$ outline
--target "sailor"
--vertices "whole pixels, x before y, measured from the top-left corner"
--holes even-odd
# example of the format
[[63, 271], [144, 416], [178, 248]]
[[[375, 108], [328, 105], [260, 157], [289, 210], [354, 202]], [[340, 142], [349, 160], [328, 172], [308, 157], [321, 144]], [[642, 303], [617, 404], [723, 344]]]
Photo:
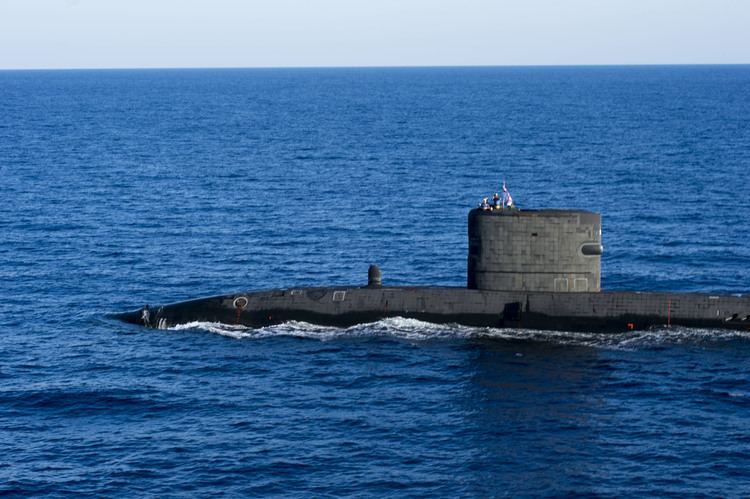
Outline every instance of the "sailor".
[[501, 204], [500, 199], [498, 193], [494, 193], [492, 200], [491, 206], [493, 210], [496, 210], [501, 208]]
[[144, 324], [144, 326], [149, 327], [151, 326], [150, 319], [150, 311], [149, 306], [150, 305], [146, 304], [143, 309], [141, 313], [141, 318]]
[[488, 202], [488, 198], [483, 198], [482, 202], [480, 206], [482, 210], [486, 211], [490, 210], [490, 206]]

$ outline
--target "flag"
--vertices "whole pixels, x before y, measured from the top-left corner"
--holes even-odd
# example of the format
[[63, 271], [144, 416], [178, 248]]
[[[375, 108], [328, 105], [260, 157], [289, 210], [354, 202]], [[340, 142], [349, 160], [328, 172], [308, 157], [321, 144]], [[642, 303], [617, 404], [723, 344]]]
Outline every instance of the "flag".
[[512, 197], [507, 188], [505, 181], [503, 181], [502, 190], [503, 194], [502, 201], [503, 207], [512, 207], [513, 203]]

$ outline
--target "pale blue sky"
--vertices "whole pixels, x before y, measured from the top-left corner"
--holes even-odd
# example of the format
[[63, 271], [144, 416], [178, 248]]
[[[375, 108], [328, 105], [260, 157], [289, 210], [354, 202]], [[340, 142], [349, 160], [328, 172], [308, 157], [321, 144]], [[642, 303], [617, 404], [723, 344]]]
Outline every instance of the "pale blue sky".
[[750, 0], [447, 0], [443, 1], [405, 0], [0, 0], [0, 68], [238, 67], [339, 66], [633, 64], [750, 63]]

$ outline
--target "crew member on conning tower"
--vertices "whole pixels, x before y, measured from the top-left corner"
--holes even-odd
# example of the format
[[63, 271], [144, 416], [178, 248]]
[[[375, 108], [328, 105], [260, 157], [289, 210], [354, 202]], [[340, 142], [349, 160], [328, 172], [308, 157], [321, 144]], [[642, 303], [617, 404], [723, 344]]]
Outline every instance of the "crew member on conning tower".
[[491, 207], [494, 210], [499, 210], [501, 207], [501, 202], [498, 193], [494, 193], [492, 200]]

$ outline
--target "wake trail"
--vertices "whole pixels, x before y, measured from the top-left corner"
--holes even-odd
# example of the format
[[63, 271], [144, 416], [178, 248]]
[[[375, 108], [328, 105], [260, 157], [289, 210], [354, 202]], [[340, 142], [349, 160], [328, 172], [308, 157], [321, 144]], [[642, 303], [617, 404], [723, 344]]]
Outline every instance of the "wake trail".
[[635, 350], [674, 345], [695, 345], [720, 343], [734, 341], [750, 341], [750, 332], [726, 330], [675, 327], [616, 333], [602, 333], [501, 328], [473, 327], [454, 324], [435, 324], [407, 318], [396, 317], [344, 328], [317, 325], [304, 322], [291, 321], [280, 324], [258, 328], [212, 322], [192, 322], [171, 327], [171, 331], [200, 330], [239, 340], [273, 338], [282, 336], [314, 339], [320, 341], [334, 341], [339, 339], [388, 337], [413, 342], [468, 340], [522, 341], [621, 350]]

